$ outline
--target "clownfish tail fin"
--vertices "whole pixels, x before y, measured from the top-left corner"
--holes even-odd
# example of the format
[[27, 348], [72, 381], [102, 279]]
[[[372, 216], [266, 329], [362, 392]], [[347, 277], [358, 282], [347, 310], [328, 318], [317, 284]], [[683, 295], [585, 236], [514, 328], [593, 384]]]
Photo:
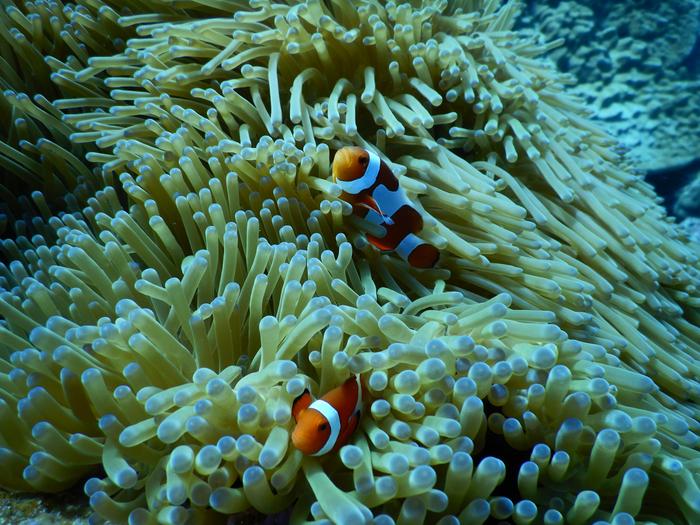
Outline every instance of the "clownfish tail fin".
[[303, 411], [307, 409], [312, 402], [313, 401], [309, 390], [305, 389], [303, 393], [296, 398], [294, 400], [292, 404], [292, 415], [295, 421], [297, 421], [299, 416]]
[[433, 245], [425, 243], [419, 246], [409, 255], [408, 263], [417, 268], [433, 268], [438, 262], [440, 255], [439, 250]]
[[397, 246], [395, 250], [398, 254], [412, 266], [416, 268], [431, 268], [436, 265], [440, 256], [439, 250], [434, 246], [424, 241], [412, 233], [408, 233]]

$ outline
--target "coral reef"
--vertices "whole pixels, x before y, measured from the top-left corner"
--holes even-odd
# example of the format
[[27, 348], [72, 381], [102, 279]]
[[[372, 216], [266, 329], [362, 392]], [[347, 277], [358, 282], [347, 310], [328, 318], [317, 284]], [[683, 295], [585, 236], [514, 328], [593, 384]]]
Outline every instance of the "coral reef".
[[560, 68], [573, 74], [578, 81], [574, 91], [584, 97], [594, 110], [597, 118], [604, 121], [607, 129], [630, 150], [629, 155], [637, 167], [645, 171], [677, 168], [698, 159], [699, 121], [700, 108], [695, 94], [700, 90], [700, 70], [697, 66], [700, 29], [700, 2], [693, 0], [670, 2], [635, 1], [610, 3], [598, 0], [556, 1], [528, 1], [529, 11], [523, 22], [525, 27], [542, 31], [550, 40], [561, 38], [564, 46], [551, 54]]
[[687, 217], [681, 224], [682, 227], [686, 229], [688, 236], [693, 242], [700, 243], [700, 218], [694, 217]]
[[[564, 89], [568, 79], [538, 57], [556, 46], [512, 30], [520, 3], [474, 0], [379, 4], [346, 0], [294, 2], [87, 0], [71, 3], [11, 3], [0, 20], [2, 83], [0, 156], [8, 164], [0, 277], [0, 486], [21, 491], [59, 492], [84, 479], [96, 523], [211, 523], [253, 509], [266, 514], [289, 511], [291, 523], [328, 520], [339, 523], [482, 523], [491, 517], [520, 524], [651, 521], [674, 524], [700, 518], [700, 425], [697, 356], [700, 351], [698, 246], [666, 216], [650, 186], [623, 165], [609, 136], [588, 119], [585, 106]], [[352, 215], [329, 176], [332, 152], [349, 143], [372, 149], [390, 165], [425, 220], [424, 237], [443, 252], [437, 269], [419, 270], [368, 245], [362, 233], [377, 227]], [[290, 444], [290, 402], [307, 387], [319, 396], [352, 374], [364, 374], [371, 396], [359, 430], [339, 452], [320, 458], [305, 457]]]
[[691, 217], [700, 217], [700, 170], [689, 177], [689, 183], [684, 186], [679, 192], [678, 196], [673, 209], [674, 215], [680, 218]]

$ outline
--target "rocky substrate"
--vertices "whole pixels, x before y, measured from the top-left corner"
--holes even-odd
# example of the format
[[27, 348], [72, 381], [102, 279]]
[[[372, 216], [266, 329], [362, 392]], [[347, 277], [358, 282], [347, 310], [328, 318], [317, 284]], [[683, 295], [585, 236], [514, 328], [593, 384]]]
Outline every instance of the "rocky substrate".
[[55, 495], [17, 494], [0, 490], [0, 524], [17, 525], [87, 525], [90, 512], [87, 499], [79, 487], [72, 491], [68, 491]]
[[700, 0], [682, 0], [671, 2], [659, 2], [647, 0], [624, 0], [617, 2], [598, 0], [559, 1], [555, 0], [529, 0], [521, 25], [543, 33], [548, 40], [562, 39], [564, 45], [550, 54], [558, 67], [576, 76], [576, 87], [572, 89], [587, 101], [597, 118], [603, 121], [607, 130], [617, 137], [632, 163], [650, 176], [659, 191], [665, 198], [667, 209], [681, 220], [686, 217], [700, 215], [700, 180], [696, 175], [700, 158], [700, 72]]

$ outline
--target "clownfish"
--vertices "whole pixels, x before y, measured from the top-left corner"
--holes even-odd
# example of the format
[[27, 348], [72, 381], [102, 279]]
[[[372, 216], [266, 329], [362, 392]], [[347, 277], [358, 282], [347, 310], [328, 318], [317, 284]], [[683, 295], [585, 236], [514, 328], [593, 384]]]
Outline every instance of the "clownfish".
[[382, 251], [395, 251], [412, 266], [419, 268], [431, 268], [438, 262], [439, 249], [414, 235], [423, 229], [423, 219], [399, 185], [398, 180], [389, 167], [375, 153], [359, 147], [343, 147], [334, 156], [332, 167], [333, 180], [342, 190], [340, 198], [353, 205], [353, 214], [386, 228], [386, 234], [380, 238], [367, 234], [368, 241]]
[[359, 423], [363, 406], [363, 386], [359, 376], [352, 376], [341, 385], [329, 391], [319, 399], [313, 401], [308, 389], [295, 399], [292, 405], [292, 412], [296, 425], [292, 433], [292, 441], [295, 447], [306, 455], [319, 456], [338, 449], [345, 444], [356, 429]]

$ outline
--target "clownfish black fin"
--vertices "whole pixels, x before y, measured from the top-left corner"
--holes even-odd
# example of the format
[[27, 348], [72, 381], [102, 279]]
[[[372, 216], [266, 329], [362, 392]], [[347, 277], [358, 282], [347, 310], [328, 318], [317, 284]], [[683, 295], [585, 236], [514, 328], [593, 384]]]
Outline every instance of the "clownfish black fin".
[[312, 402], [313, 401], [309, 390], [305, 389], [303, 393], [296, 398], [295, 399], [292, 404], [292, 415], [296, 422], [300, 413], [307, 409]]

